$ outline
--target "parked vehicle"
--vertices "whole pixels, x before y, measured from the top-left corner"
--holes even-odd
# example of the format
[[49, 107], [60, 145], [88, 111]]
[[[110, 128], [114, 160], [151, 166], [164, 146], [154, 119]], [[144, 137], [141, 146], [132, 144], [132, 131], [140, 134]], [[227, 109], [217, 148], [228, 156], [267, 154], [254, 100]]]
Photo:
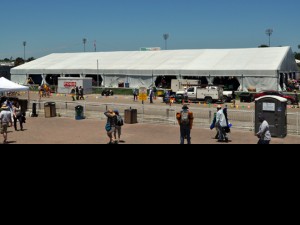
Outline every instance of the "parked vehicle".
[[[200, 87], [190, 87], [187, 91], [188, 100], [195, 101], [204, 101], [208, 104], [214, 102], [222, 102], [224, 101], [223, 96], [223, 88], [220, 86], [208, 86], [204, 88]], [[179, 91], [175, 94], [179, 95], [183, 95], [184, 97], [184, 91]]]
[[254, 99], [254, 94], [249, 92], [243, 92], [239, 95], [240, 101], [241, 102], [249, 102], [249, 103], [254, 101], [255, 97]]
[[259, 98], [263, 96], [270, 95], [277, 96], [287, 99], [287, 103], [288, 105], [296, 103], [295, 102], [295, 98], [291, 96], [286, 95], [281, 92], [272, 90], [266, 90], [268, 91], [263, 91], [255, 95], [255, 99]]
[[195, 86], [200, 86], [201, 84], [202, 83], [198, 80], [179, 79], [172, 79], [171, 82], [171, 86], [172, 92], [177, 92], [181, 90], [184, 90], [184, 88], [187, 88]]
[[113, 91], [108, 89], [104, 89], [102, 92], [102, 96], [113, 96], [114, 94], [114, 92]]

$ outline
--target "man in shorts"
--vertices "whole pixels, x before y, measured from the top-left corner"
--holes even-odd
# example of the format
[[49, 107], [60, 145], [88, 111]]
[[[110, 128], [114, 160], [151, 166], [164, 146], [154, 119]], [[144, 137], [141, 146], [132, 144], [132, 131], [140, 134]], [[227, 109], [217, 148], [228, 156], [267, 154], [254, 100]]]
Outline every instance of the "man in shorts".
[[3, 144], [6, 144], [7, 142], [7, 130], [9, 125], [12, 126], [11, 111], [10, 113], [9, 107], [4, 104], [3, 104], [1, 108], [0, 119], [0, 123], [1, 127], [0, 131], [4, 138]]

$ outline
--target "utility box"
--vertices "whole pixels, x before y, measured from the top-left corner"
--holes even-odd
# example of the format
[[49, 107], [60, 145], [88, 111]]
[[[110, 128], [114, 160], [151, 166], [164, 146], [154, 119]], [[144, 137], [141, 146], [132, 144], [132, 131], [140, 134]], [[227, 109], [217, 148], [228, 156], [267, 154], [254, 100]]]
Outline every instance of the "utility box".
[[271, 135], [273, 137], [285, 138], [287, 135], [287, 99], [277, 96], [264, 96], [255, 100], [255, 133], [258, 133], [261, 124], [258, 118], [259, 114], [263, 114], [265, 118], [269, 124]]
[[55, 102], [46, 102], [44, 105], [45, 118], [57, 117], [56, 116], [56, 106]]
[[137, 118], [137, 109], [127, 109], [126, 111], [125, 109], [124, 118], [124, 123], [129, 124], [133, 124], [138, 123]]

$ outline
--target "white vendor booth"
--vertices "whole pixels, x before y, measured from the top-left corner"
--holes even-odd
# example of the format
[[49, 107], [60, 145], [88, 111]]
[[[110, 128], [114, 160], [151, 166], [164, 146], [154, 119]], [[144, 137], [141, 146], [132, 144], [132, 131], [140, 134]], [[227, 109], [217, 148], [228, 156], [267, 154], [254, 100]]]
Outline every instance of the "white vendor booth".
[[84, 91], [84, 94], [92, 94], [92, 78], [83, 78], [65, 77], [59, 77], [58, 80], [58, 87], [57, 92], [61, 94], [69, 94], [73, 86], [74, 87], [83, 87]]

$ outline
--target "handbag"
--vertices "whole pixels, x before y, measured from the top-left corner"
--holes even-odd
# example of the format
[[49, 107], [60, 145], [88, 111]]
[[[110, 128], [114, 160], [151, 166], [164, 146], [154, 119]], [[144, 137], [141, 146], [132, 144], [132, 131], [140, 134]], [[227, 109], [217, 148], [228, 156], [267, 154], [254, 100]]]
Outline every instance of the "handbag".
[[111, 129], [111, 127], [110, 123], [106, 123], [105, 128], [105, 129], [108, 133]]

